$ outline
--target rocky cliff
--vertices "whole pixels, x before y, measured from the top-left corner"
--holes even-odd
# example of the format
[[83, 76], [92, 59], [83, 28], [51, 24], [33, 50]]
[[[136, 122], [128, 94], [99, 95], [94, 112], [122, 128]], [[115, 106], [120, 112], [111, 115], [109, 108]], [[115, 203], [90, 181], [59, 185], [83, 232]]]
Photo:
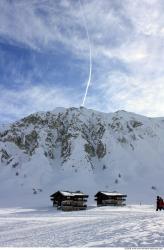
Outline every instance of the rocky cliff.
[[19, 189], [24, 194], [40, 194], [45, 195], [58, 189], [67, 189], [76, 190], [80, 189], [88, 193], [94, 194], [98, 190], [107, 190], [111, 191], [116, 190], [127, 193], [130, 201], [150, 201], [154, 199], [155, 195], [164, 193], [164, 163], [164, 118], [150, 118], [123, 111], [108, 114], [82, 108], [58, 108], [50, 112], [39, 112], [31, 115], [0, 129], [0, 180], [1, 192], [9, 192], [14, 189]]

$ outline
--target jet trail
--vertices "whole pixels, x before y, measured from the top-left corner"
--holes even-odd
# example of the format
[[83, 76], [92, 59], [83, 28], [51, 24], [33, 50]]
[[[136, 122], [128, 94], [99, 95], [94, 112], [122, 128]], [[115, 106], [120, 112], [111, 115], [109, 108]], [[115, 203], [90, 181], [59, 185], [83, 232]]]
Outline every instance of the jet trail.
[[87, 36], [89, 47], [89, 73], [88, 80], [84, 96], [82, 104], [83, 107], [85, 105], [85, 101], [87, 96], [89, 86], [90, 86], [92, 71], [92, 57], [91, 44], [89, 34], [87, 25], [85, 16], [83, 11], [83, 7], [81, 1], [82, 0], [79, 0], [81, 11], [83, 17], [83, 21]]

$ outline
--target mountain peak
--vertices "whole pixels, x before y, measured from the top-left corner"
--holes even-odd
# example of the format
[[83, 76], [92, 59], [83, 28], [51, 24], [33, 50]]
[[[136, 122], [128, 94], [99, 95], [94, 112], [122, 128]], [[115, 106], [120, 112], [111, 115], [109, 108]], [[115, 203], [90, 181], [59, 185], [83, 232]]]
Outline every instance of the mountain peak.
[[1, 130], [0, 137], [0, 174], [1, 190], [6, 190], [19, 189], [23, 193], [29, 192], [46, 195], [58, 189], [67, 190], [81, 190], [90, 194], [94, 194], [98, 190], [114, 190], [127, 193], [130, 200], [140, 200], [145, 199], [149, 201], [155, 196], [158, 189], [159, 194], [163, 189], [163, 165], [164, 157], [163, 153], [164, 143], [164, 124], [163, 119], [149, 118], [131, 113], [122, 110], [112, 113], [104, 113], [81, 107], [64, 108], [60, 107], [52, 111], [34, 113], [20, 120]]

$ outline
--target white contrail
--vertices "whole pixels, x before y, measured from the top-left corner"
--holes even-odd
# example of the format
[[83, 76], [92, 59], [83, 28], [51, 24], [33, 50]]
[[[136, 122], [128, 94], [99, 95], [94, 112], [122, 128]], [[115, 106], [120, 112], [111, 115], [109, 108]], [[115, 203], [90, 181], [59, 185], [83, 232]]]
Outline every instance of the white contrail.
[[83, 7], [81, 1], [82, 0], [79, 0], [81, 11], [83, 17], [83, 21], [87, 36], [89, 47], [89, 75], [87, 84], [83, 100], [82, 105], [83, 106], [84, 106], [86, 98], [88, 91], [89, 86], [91, 81], [92, 69], [92, 57], [91, 48], [91, 44], [88, 30], [85, 16], [83, 11]]

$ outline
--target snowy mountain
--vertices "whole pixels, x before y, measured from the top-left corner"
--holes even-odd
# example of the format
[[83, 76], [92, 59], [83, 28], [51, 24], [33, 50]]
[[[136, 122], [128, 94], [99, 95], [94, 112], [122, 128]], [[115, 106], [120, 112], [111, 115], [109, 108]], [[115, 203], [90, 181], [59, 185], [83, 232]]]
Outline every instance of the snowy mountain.
[[73, 191], [80, 190], [90, 194], [90, 201], [93, 201], [93, 195], [100, 190], [125, 192], [128, 196], [128, 202], [138, 203], [139, 202], [149, 203], [154, 202], [155, 196], [164, 194], [164, 118], [150, 118], [123, 111], [118, 111], [114, 113], [103, 113], [81, 107], [79, 108], [58, 108], [50, 112], [41, 112], [35, 113], [16, 122], [7, 126], [0, 126], [0, 199], [13, 201], [22, 199], [27, 200], [26, 197], [34, 197], [34, 199], [49, 200], [49, 195], [59, 189]]

